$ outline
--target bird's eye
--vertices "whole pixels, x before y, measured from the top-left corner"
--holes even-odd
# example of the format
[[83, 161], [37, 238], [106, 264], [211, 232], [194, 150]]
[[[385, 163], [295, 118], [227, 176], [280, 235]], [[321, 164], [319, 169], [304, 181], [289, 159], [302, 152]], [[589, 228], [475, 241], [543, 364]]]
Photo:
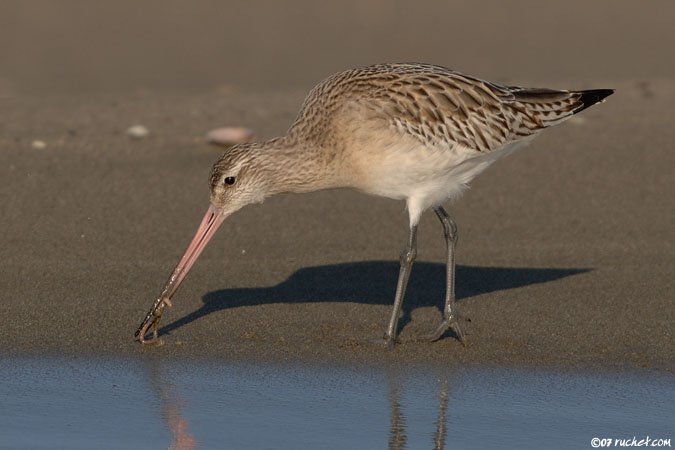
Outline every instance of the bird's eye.
[[228, 185], [232, 185], [235, 183], [236, 179], [236, 178], [231, 176], [229, 177], [224, 178], [224, 183]]

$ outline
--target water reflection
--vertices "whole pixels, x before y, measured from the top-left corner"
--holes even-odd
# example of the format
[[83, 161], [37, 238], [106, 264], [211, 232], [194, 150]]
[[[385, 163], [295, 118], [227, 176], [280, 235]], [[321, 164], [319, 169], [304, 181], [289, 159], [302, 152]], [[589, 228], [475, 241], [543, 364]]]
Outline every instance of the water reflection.
[[182, 413], [182, 408], [184, 404], [184, 400], [177, 394], [176, 390], [168, 379], [164, 374], [163, 365], [157, 361], [147, 363], [152, 388], [158, 398], [161, 412], [161, 417], [173, 435], [172, 441], [169, 447], [170, 450], [192, 450], [196, 448], [196, 441], [189, 429], [189, 423]]
[[440, 379], [439, 396], [439, 412], [434, 443], [434, 450], [444, 450], [447, 431], [446, 424], [446, 412], [448, 404], [448, 379]]
[[389, 450], [401, 450], [405, 449], [407, 439], [405, 431], [405, 420], [402, 412], [400, 395], [400, 380], [398, 374], [394, 374], [390, 379], [389, 388], [389, 400], [391, 415], [391, 426], [389, 438]]
[[[266, 367], [253, 375], [235, 367], [229, 375], [213, 373], [213, 368], [207, 365], [199, 368], [176, 367], [173, 363], [152, 358], [144, 363], [157, 414], [171, 434], [171, 442], [167, 448], [174, 450], [189, 450], [206, 445], [208, 440], [216, 435], [234, 442], [240, 442], [239, 432], [245, 429], [251, 430], [261, 426], [256, 435], [294, 436], [290, 440], [291, 446], [280, 444], [278, 448], [296, 448], [296, 440], [303, 433], [309, 433], [310, 440], [322, 435], [320, 427], [326, 425], [320, 421], [326, 419], [334, 426], [333, 417], [325, 411], [325, 404], [319, 405], [318, 412], [312, 410], [314, 401], [321, 403], [320, 396], [325, 396], [336, 379], [343, 379], [344, 374], [336, 378], [320, 368], [312, 378], [323, 380], [318, 384], [325, 386], [317, 391], [307, 390], [303, 374], [284, 368]], [[370, 443], [382, 442], [382, 438], [388, 439], [388, 449], [395, 450], [424, 447], [444, 450], [447, 434], [447, 411], [449, 400], [449, 382], [447, 373], [437, 377], [426, 375], [423, 380], [404, 370], [394, 370], [363, 375], [361, 389], [373, 393], [373, 388], [379, 384], [381, 391], [372, 397], [374, 404], [381, 404], [372, 413], [353, 424], [364, 426]], [[273, 424], [281, 419], [306, 413], [311, 419], [305, 420], [297, 435], [290, 429], [281, 429]], [[339, 447], [349, 448], [349, 442], [333, 437], [333, 441]], [[212, 421], [229, 423], [227, 427], [210, 428]], [[201, 436], [205, 429], [218, 430], [214, 436]], [[362, 401], [341, 412], [347, 416]], [[385, 419], [387, 408], [389, 412], [389, 422], [377, 420], [375, 416]], [[244, 422], [232, 420], [236, 416], [249, 418]], [[351, 394], [349, 387], [338, 396]], [[184, 389], [190, 385], [189, 393]], [[229, 407], [221, 409], [223, 403]]]
[[[148, 418], [162, 419], [155, 428], [142, 427], [142, 438], [172, 449], [221, 448], [268, 448], [292, 449], [299, 448], [387, 448], [391, 450], [427, 448], [472, 447], [478, 433], [486, 447], [500, 448], [500, 443], [532, 436], [532, 445], [519, 448], [538, 448], [545, 439], [558, 444], [549, 447], [566, 448], [571, 435], [582, 443], [600, 427], [608, 433], [636, 427], [651, 435], [663, 434], [675, 400], [671, 377], [663, 374], [561, 374], [554, 372], [532, 372], [503, 369], [445, 369], [341, 367], [322, 366], [179, 362], [150, 358], [144, 363], [143, 379], [128, 388], [150, 396]], [[632, 404], [640, 414], [626, 414], [624, 407]], [[126, 402], [121, 408], [138, 402]]]
[[[389, 450], [405, 450], [407, 441], [405, 417], [403, 412], [401, 395], [402, 387], [401, 376], [397, 373], [389, 375], [389, 392], [388, 392], [390, 411], [390, 419]], [[447, 378], [442, 377], [439, 379], [438, 394], [438, 413], [433, 443], [434, 450], [443, 450], [445, 447], [445, 443], [447, 432], [447, 423], [446, 414], [448, 403], [448, 382]]]

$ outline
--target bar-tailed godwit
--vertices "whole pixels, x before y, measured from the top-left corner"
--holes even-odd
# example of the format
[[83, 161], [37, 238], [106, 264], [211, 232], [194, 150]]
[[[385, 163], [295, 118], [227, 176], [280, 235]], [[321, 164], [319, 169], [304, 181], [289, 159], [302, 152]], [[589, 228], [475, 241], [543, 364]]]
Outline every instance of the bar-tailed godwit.
[[210, 239], [226, 217], [248, 204], [261, 202], [271, 195], [284, 192], [301, 193], [324, 189], [348, 187], [367, 193], [406, 201], [410, 228], [401, 263], [393, 310], [384, 337], [391, 348], [396, 340], [399, 315], [416, 250], [417, 225], [423, 212], [432, 208], [443, 226], [447, 251], [447, 275], [443, 321], [427, 339], [436, 341], [450, 329], [463, 344], [466, 338], [460, 327], [455, 300], [455, 245], [457, 241], [457, 228], [441, 204], [455, 198], [468, 187], [470, 181], [495, 161], [521, 147], [544, 129], [562, 122], [613, 93], [611, 89], [574, 91], [506, 86], [486, 81], [435, 65], [411, 63], [407, 64], [381, 64], [337, 73], [315, 86], [306, 98], [296, 120], [284, 136], [270, 140], [234, 146], [226, 151], [214, 165], [210, 175], [210, 205], [193, 239], [134, 336], [143, 344], [158, 343], [158, 326], [165, 307]]

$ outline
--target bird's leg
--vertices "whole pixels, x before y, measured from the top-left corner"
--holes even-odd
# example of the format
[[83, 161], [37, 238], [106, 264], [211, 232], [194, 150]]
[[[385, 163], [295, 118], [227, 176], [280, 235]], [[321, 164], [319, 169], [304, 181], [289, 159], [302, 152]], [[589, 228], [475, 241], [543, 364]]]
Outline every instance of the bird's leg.
[[402, 253], [400, 259], [400, 269], [392, 315], [387, 330], [384, 337], [386, 343], [389, 348], [393, 348], [396, 338], [397, 325], [401, 311], [402, 304], [411, 270], [413, 261], [414, 261], [417, 253], [417, 225], [412, 225], [410, 231], [406, 247]]
[[434, 208], [435, 212], [443, 226], [447, 249], [446, 282], [446, 290], [445, 303], [443, 313], [443, 319], [441, 323], [435, 331], [427, 337], [430, 341], [435, 341], [441, 338], [448, 329], [452, 329], [455, 334], [462, 344], [466, 344], [466, 339], [460, 328], [458, 320], [458, 312], [455, 297], [455, 248], [458, 238], [457, 226], [442, 206]]

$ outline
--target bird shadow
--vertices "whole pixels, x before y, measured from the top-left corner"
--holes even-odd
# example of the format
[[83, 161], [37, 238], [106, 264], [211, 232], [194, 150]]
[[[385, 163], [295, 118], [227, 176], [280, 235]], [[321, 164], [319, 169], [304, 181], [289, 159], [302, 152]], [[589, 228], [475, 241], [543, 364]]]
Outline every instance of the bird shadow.
[[[165, 335], [204, 316], [224, 309], [272, 303], [351, 302], [375, 305], [392, 305], [399, 271], [399, 263], [394, 261], [367, 261], [361, 262], [326, 265], [304, 268], [297, 271], [284, 281], [274, 286], [255, 288], [231, 288], [212, 291], [202, 297], [203, 305], [198, 309], [166, 325], [159, 330], [159, 335]], [[483, 294], [502, 291], [556, 280], [592, 270], [587, 268], [515, 268], [467, 266], [461, 265], [456, 267], [456, 297], [459, 302]], [[414, 265], [403, 305], [403, 316], [400, 321], [399, 330], [409, 322], [411, 313], [416, 307], [437, 306], [442, 310], [444, 300], [446, 271], [443, 263], [419, 262]]]

